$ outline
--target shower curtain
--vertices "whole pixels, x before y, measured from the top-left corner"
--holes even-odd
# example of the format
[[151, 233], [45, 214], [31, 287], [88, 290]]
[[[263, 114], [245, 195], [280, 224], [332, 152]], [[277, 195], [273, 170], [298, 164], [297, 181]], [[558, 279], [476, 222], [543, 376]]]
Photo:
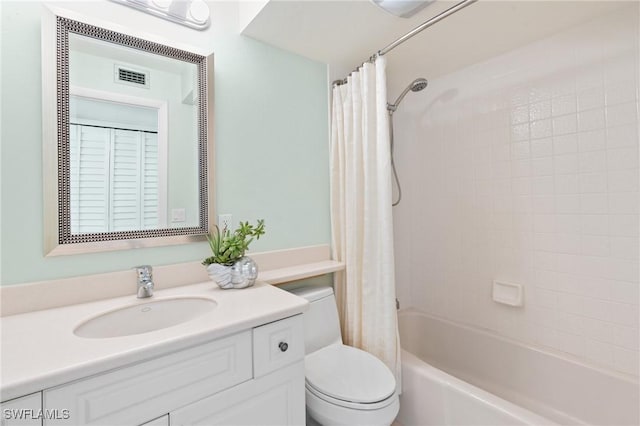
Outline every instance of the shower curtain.
[[345, 262], [346, 270], [335, 275], [336, 296], [345, 343], [368, 351], [383, 361], [396, 376], [396, 388], [400, 391], [400, 351], [395, 300], [394, 268], [389, 121], [387, 107], [385, 57], [378, 57], [374, 64], [367, 63], [348, 77], [346, 84], [335, 86], [333, 90], [330, 161], [331, 175], [331, 203], [332, 247], [334, 259]]

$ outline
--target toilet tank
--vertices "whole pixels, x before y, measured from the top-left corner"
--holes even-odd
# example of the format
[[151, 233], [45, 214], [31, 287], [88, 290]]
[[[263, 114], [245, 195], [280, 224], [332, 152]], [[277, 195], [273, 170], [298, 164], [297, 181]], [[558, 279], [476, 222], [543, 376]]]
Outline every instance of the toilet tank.
[[290, 292], [306, 299], [310, 302], [310, 308], [304, 313], [305, 353], [309, 354], [329, 345], [342, 342], [339, 319], [336, 302], [332, 288], [327, 286], [304, 287], [288, 290]]

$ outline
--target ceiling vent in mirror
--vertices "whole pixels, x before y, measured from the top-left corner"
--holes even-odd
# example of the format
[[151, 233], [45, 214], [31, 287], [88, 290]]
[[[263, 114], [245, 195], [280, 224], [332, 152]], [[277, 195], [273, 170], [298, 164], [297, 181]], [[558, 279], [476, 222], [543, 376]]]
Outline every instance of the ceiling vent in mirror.
[[204, 0], [111, 0], [111, 1], [129, 6], [156, 16], [199, 30], [203, 30], [209, 27], [210, 23], [210, 12], [209, 7]]
[[149, 88], [149, 72], [147, 71], [135, 70], [130, 67], [125, 66], [116, 64], [115, 67], [115, 81], [119, 83], [131, 85], [145, 88]]
[[434, 0], [426, 0], [422, 1], [418, 0], [370, 0], [376, 5], [389, 13], [402, 18], [409, 18], [420, 11], [431, 3]]

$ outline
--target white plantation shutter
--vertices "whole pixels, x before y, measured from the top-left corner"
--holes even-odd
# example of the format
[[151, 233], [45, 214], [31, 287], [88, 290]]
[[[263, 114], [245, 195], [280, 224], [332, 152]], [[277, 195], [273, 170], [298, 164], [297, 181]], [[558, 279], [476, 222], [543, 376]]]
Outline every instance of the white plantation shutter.
[[106, 214], [109, 197], [109, 152], [111, 144], [111, 136], [110, 129], [72, 125], [70, 129], [70, 152], [71, 160], [70, 164], [71, 180], [70, 202], [71, 214], [71, 233], [84, 233], [103, 232], [108, 226], [108, 218]]
[[111, 232], [159, 228], [158, 177], [158, 158], [157, 135], [140, 131], [104, 128], [79, 125], [71, 125], [71, 219], [72, 233], [101, 232]]

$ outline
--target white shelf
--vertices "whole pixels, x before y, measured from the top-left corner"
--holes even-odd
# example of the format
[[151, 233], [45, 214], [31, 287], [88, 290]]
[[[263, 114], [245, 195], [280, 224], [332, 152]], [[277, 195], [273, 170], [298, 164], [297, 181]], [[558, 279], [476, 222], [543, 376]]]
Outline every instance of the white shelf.
[[263, 272], [259, 272], [258, 280], [266, 282], [270, 284], [281, 284], [293, 281], [322, 275], [346, 269], [345, 268], [345, 263], [332, 260], [326, 260], [317, 262], [302, 264], [294, 266], [268, 270]]

